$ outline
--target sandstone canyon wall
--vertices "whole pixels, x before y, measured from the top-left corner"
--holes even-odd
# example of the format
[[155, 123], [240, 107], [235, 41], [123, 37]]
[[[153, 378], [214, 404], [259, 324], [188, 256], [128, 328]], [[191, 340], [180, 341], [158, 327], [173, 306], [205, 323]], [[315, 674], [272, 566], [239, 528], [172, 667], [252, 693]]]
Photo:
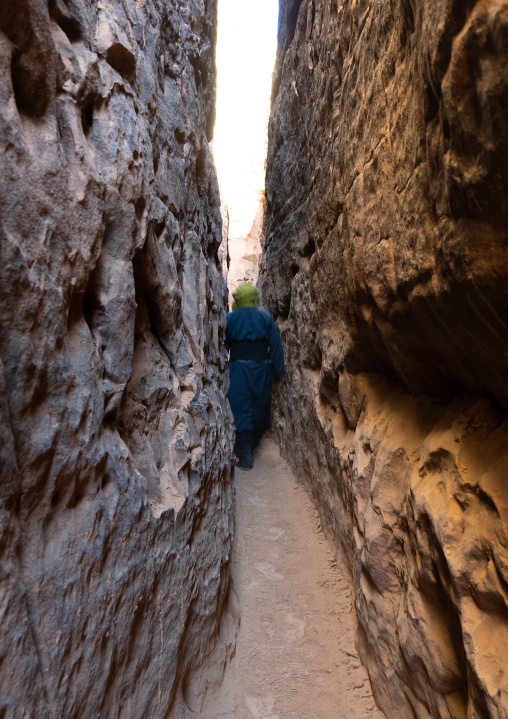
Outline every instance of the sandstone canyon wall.
[[359, 648], [371, 677], [377, 701], [390, 719], [508, 717], [508, 114], [508, 3], [500, 0], [282, 0], [269, 136], [266, 194], [265, 243], [260, 284], [264, 304], [278, 320], [286, 352], [287, 374], [275, 397], [275, 424], [285, 455], [316, 501], [326, 533], [346, 557], [354, 584]]
[[183, 717], [183, 697], [193, 709], [201, 688], [196, 672], [216, 644], [219, 669], [229, 647], [216, 641], [228, 587], [232, 525], [231, 426], [222, 343], [227, 295], [217, 255], [221, 237], [220, 197], [209, 147], [214, 120], [216, 0], [5, 0], [0, 7], [0, 134], [3, 156], [0, 177], [0, 359], [1, 575], [0, 713], [3, 718]]

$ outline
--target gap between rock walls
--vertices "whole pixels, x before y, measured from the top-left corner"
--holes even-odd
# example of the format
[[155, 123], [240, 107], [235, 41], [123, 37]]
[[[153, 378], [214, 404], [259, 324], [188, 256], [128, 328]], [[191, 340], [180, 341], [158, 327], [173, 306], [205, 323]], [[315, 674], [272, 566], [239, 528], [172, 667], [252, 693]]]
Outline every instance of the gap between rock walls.
[[[286, 376], [273, 395], [273, 432], [282, 453], [315, 504], [321, 527], [349, 578], [357, 625], [356, 644], [380, 709], [391, 718], [473, 719], [508, 716], [506, 619], [508, 614], [508, 383], [508, 253], [507, 4], [502, 0], [430, 3], [423, 0], [280, 0], [265, 169], [249, 187], [253, 210], [243, 225], [219, 190], [212, 142], [216, 107], [218, 1], [4, 0], [0, 12], [0, 137], [3, 146], [0, 200], [0, 390], [1, 542], [0, 713], [5, 717], [134, 719], [199, 714], [199, 698], [216, 691], [234, 655], [241, 613], [231, 581], [234, 527], [233, 422], [227, 396], [226, 311], [230, 300], [225, 282], [257, 281], [261, 303], [278, 322], [286, 357]], [[250, 695], [240, 710], [248, 716], [275, 716], [275, 699]], [[237, 256], [228, 244], [234, 237], [240, 244]]]

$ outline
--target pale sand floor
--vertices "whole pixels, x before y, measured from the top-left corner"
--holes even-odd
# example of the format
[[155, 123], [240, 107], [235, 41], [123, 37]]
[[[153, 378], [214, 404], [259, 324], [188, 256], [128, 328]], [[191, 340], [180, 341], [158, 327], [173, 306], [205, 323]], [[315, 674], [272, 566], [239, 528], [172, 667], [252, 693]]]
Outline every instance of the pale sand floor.
[[237, 512], [236, 517], [236, 542], [232, 567], [234, 587], [240, 606], [241, 620], [235, 655], [227, 669], [224, 681], [216, 696], [207, 696], [199, 716], [205, 719], [353, 719], [385, 717], [375, 705], [366, 671], [360, 663], [354, 642], [354, 623], [351, 592], [348, 583], [335, 563], [329, 545], [321, 533], [317, 513], [305, 491], [296, 481], [272, 439], [265, 439], [256, 455], [254, 469], [248, 472], [236, 471]]

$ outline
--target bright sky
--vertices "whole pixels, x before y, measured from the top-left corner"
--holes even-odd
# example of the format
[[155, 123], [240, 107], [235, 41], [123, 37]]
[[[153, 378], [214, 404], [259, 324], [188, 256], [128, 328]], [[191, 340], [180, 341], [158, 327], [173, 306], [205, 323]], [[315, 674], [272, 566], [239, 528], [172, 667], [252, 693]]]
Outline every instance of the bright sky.
[[218, 83], [217, 92], [217, 117], [214, 139], [214, 156], [217, 168], [221, 193], [230, 210], [230, 233], [233, 238], [247, 235], [254, 220], [260, 192], [264, 189], [264, 161], [266, 154], [266, 131], [270, 103], [271, 79], [275, 58], [279, 0], [219, 0], [219, 14], [217, 56]]

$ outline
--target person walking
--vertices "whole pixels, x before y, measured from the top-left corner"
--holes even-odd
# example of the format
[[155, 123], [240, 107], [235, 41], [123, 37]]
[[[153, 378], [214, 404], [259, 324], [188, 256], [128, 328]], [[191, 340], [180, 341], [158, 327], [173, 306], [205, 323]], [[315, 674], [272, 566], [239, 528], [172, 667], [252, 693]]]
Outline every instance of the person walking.
[[250, 470], [253, 465], [253, 451], [258, 445], [265, 430], [271, 425], [271, 402], [272, 380], [284, 376], [284, 356], [279, 331], [271, 315], [265, 310], [256, 306], [257, 290], [252, 284], [241, 284], [233, 295], [235, 302], [233, 311], [227, 314], [226, 347], [230, 353], [229, 363], [230, 379], [229, 401], [234, 417], [236, 429], [235, 453], [238, 459], [237, 467], [244, 470]]

